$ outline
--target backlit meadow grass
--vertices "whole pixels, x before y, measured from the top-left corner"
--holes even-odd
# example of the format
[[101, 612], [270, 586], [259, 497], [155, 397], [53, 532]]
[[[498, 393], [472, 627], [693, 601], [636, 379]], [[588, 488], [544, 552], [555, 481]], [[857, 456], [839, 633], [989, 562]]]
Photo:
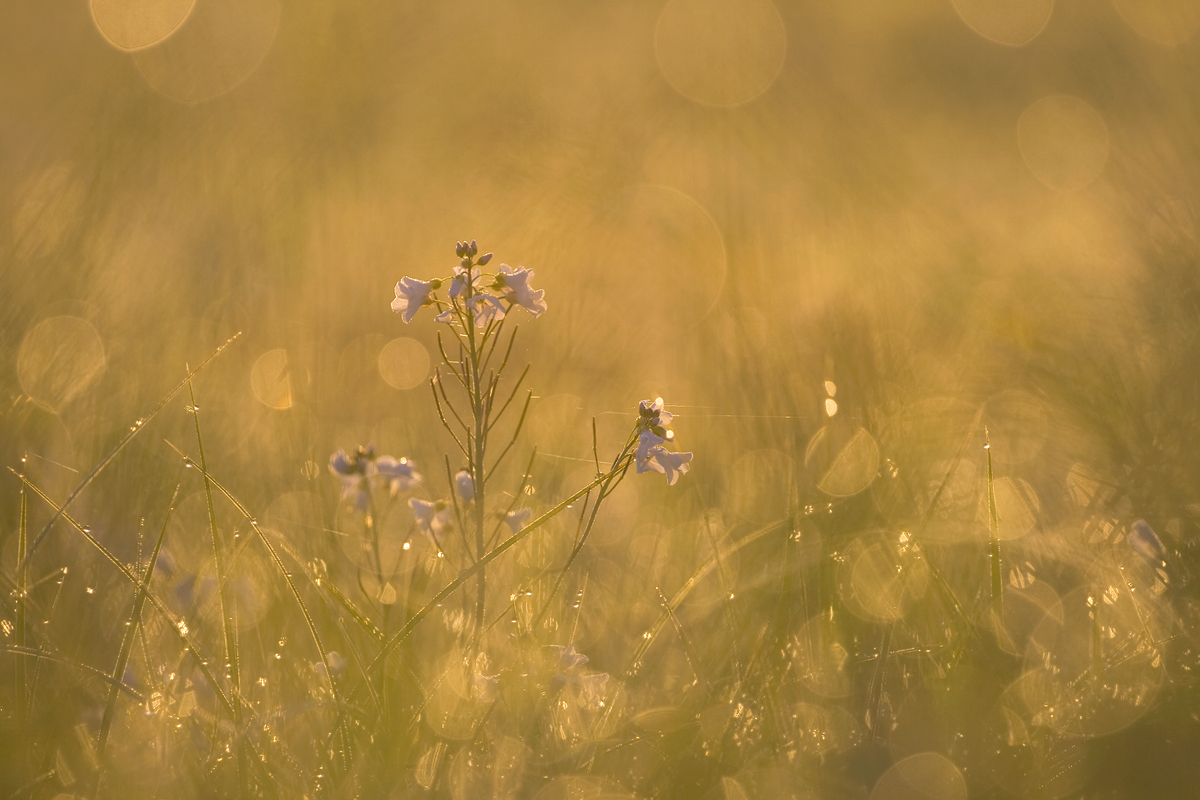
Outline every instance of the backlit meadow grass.
[[1192, 796], [1200, 777], [1200, 598], [1196, 591], [1200, 504], [1200, 241], [1196, 222], [1198, 13], [1189, 2], [915, 0], [834, 4], [737, 0], [499, 5], [255, 0], [58, 1], [0, 8], [0, 652], [0, 797], [561, 798], [1105, 799]]

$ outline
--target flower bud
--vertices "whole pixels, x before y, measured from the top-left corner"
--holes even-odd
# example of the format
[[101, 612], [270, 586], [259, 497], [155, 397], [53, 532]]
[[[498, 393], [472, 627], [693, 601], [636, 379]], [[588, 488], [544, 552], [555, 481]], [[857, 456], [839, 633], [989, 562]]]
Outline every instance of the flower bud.
[[467, 254], [473, 257], [477, 254], [477, 245], [475, 240], [472, 240], [467, 248]]
[[456, 242], [456, 255], [462, 258], [466, 253], [466, 245], [462, 242]]
[[443, 282], [439, 279], [432, 279], [429, 283], [432, 290], [436, 290], [441, 288]]
[[470, 257], [464, 256], [460, 262], [461, 266], [465, 269], [469, 269], [471, 265]]
[[489, 262], [493, 256], [491, 252], [485, 254], [478, 259], [478, 265], [483, 266]]

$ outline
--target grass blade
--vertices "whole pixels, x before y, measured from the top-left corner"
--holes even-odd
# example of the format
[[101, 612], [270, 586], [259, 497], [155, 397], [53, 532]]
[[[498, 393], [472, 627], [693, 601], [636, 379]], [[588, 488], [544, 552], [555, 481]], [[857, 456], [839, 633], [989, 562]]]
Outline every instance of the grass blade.
[[184, 388], [189, 386], [193, 377], [208, 366], [213, 360], [242, 334], [239, 332], [227, 340], [193, 370], [189, 370], [183, 381], [163, 397], [160, 401], [146, 416], [139, 418], [126, 434], [121, 439], [96, 465], [75, 488], [52, 515], [30, 544], [24, 557], [18, 561], [18, 570], [22, 568], [37, 549], [57, 520], [79, 495], [152, 419], [158, 415]]
[[102, 762], [116, 704], [119, 687], [117, 683], [124, 674], [136, 638], [140, 629], [141, 613], [169, 522], [173, 514], [180, 488], [177, 484], [162, 525], [158, 538], [149, 558], [142, 581], [138, 587], [112, 674], [113, 679], [106, 704], [99, 733], [97, 749], [97, 758]]

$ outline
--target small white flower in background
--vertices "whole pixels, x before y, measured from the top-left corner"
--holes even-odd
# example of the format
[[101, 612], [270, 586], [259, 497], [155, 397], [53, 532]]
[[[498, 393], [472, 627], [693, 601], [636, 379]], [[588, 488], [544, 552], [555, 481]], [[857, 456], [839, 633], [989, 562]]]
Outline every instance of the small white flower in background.
[[489, 676], [478, 672], [474, 672], [471, 677], [470, 693], [472, 698], [487, 703], [494, 701], [498, 695], [499, 689], [499, 674]]
[[342, 482], [342, 499], [353, 500], [357, 510], [366, 510], [369, 502], [367, 480], [376, 473], [375, 462], [376, 458], [373, 445], [357, 448], [354, 454], [348, 455], [340, 448], [330, 459], [330, 469]]
[[358, 448], [351, 456], [340, 449], [330, 458], [330, 470], [343, 482], [342, 499], [353, 500], [356, 508], [363, 511], [367, 510], [369, 503], [370, 480], [377, 477], [387, 484], [392, 494], [412, 488], [421, 482], [422, 476], [416, 472], [413, 464], [404, 458], [398, 459], [388, 455], [377, 456], [373, 444]]
[[573, 643], [566, 646], [553, 645], [549, 648], [557, 653], [557, 668], [560, 673], [564, 673], [572, 668], [586, 664], [589, 659], [585, 654], [578, 653]]
[[475, 490], [473, 480], [469, 472], [465, 469], [459, 471], [454, 477], [455, 487], [460, 497], [466, 502], [472, 501], [475, 495]]
[[680, 475], [688, 473], [693, 456], [690, 452], [679, 453], [668, 451], [664, 445], [674, 441], [674, 432], [667, 429], [673, 419], [673, 415], [663, 409], [663, 401], [661, 397], [640, 402], [638, 425], [640, 431], [635, 457], [636, 467], [639, 474], [651, 471], [663, 474], [667, 477], [668, 485], [675, 485]]
[[443, 501], [430, 502], [416, 498], [410, 498], [408, 502], [419, 528], [427, 535], [433, 535], [448, 527], [451, 521], [450, 510]]
[[506, 264], [502, 264], [496, 278], [496, 288], [500, 288], [505, 299], [515, 306], [520, 306], [526, 309], [535, 318], [548, 309], [544, 299], [544, 290], [534, 290], [528, 285], [534, 274], [532, 269], [520, 267], [515, 270]]
[[419, 484], [423, 477], [416, 472], [414, 464], [405, 458], [397, 459], [390, 456], [379, 456], [375, 463], [376, 473], [388, 482], [393, 495], [411, 488]]
[[524, 528], [532, 516], [532, 509], [526, 508], [508, 512], [505, 517], [505, 522], [513, 533], [517, 533]]
[[390, 305], [394, 312], [400, 313], [404, 322], [409, 323], [422, 306], [430, 303], [430, 293], [440, 286], [440, 281], [425, 282], [406, 276], [395, 285], [395, 298]]
[[493, 321], [501, 319], [505, 316], [505, 309], [499, 299], [489, 294], [476, 294], [465, 301], [469, 312], [477, 327], [483, 328]]

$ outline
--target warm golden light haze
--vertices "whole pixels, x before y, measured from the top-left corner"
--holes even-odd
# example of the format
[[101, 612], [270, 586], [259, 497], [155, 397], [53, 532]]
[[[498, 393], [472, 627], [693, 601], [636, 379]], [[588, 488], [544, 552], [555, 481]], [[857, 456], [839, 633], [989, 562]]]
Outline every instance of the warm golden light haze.
[[0, 797], [763, 798], [1112, 800], [1193, 796], [1200, 743], [1200, 226], [1200, 4], [1183, 0], [531, 0], [522, 3], [288, 0], [8, 0], [0, 15]]

